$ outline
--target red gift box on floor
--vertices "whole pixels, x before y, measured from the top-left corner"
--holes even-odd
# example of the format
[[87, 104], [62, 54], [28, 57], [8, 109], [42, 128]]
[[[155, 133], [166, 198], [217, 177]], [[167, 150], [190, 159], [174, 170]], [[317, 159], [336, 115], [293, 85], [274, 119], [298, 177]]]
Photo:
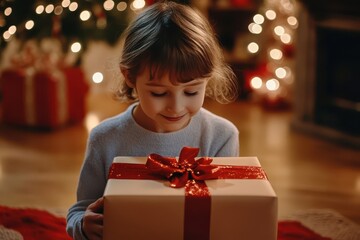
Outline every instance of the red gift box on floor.
[[32, 68], [26, 69], [9, 69], [2, 72], [1, 79], [3, 94], [3, 122], [8, 124], [44, 128], [55, 128], [67, 124], [81, 121], [84, 117], [86, 112], [85, 99], [88, 90], [88, 86], [85, 80], [83, 72], [80, 68], [71, 68], [61, 71], [57, 70], [52, 72], [46, 71], [36, 71]]

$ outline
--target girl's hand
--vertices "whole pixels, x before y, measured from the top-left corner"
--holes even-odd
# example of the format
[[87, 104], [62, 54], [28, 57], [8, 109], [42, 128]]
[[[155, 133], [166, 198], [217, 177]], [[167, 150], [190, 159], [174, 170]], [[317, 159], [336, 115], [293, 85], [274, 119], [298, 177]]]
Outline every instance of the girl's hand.
[[103, 197], [101, 197], [93, 203], [89, 205], [85, 212], [83, 219], [82, 226], [83, 233], [84, 233], [88, 240], [100, 240], [102, 239], [103, 231], [103, 209], [104, 201]]

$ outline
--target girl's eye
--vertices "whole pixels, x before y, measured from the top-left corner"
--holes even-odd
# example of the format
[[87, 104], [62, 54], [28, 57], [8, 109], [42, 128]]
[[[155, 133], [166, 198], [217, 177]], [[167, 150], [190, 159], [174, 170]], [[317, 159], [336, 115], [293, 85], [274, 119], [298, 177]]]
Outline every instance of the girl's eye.
[[185, 92], [183, 93], [187, 96], [194, 96], [198, 94], [198, 92], [196, 91], [194, 92]]
[[166, 92], [162, 93], [151, 92], [151, 95], [155, 97], [161, 97], [166, 95]]

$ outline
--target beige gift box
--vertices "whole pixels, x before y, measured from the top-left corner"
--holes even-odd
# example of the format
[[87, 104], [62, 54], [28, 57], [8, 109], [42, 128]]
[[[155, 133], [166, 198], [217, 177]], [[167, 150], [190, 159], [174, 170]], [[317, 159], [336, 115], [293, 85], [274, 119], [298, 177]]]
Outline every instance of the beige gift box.
[[[104, 225], [103, 240], [133, 239], [184, 240], [184, 215], [185, 193], [184, 188], [172, 188], [167, 186], [167, 180], [121, 179], [109, 179], [104, 194], [105, 199], [104, 208]], [[211, 194], [210, 240], [217, 240], [277, 240], [277, 197], [269, 181], [265, 179], [217, 179], [205, 181]], [[212, 164], [218, 165], [261, 166], [256, 157], [214, 157]], [[116, 157], [113, 163], [131, 163], [146, 164], [147, 157]]]

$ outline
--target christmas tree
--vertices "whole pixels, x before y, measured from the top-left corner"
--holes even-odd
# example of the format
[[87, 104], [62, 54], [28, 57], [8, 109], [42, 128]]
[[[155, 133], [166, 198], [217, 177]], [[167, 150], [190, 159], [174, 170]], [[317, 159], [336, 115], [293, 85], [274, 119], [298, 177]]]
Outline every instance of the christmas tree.
[[[146, 6], [155, 2], [155, 0], [54, 0], [29, 0], [25, 1], [17, 0], [1, 0], [0, 5], [0, 50], [3, 50], [11, 41], [16, 40], [22, 45], [31, 40], [35, 40], [39, 43], [44, 39], [55, 39], [59, 41], [64, 54], [70, 50], [74, 52], [85, 52], [89, 41], [103, 41], [110, 45], [115, 44], [133, 16]], [[189, 4], [191, 1], [182, 0], [177, 2], [185, 4]]]
[[61, 41], [64, 51], [66, 51], [72, 43], [79, 42], [84, 49], [86, 49], [86, 44], [92, 40], [103, 40], [110, 44], [114, 44], [118, 39], [120, 35], [127, 26], [130, 18], [147, 4], [144, 0], [127, 1], [99, 0], [83, 0], [79, 1], [61, 0], [52, 0], [48, 1], [30, 0], [25, 1], [15, 0], [6, 0], [1, 2], [0, 9], [0, 30], [1, 34], [0, 47], [4, 48], [8, 42], [15, 38], [23, 42], [32, 39], [40, 40], [46, 38], [56, 38]]

